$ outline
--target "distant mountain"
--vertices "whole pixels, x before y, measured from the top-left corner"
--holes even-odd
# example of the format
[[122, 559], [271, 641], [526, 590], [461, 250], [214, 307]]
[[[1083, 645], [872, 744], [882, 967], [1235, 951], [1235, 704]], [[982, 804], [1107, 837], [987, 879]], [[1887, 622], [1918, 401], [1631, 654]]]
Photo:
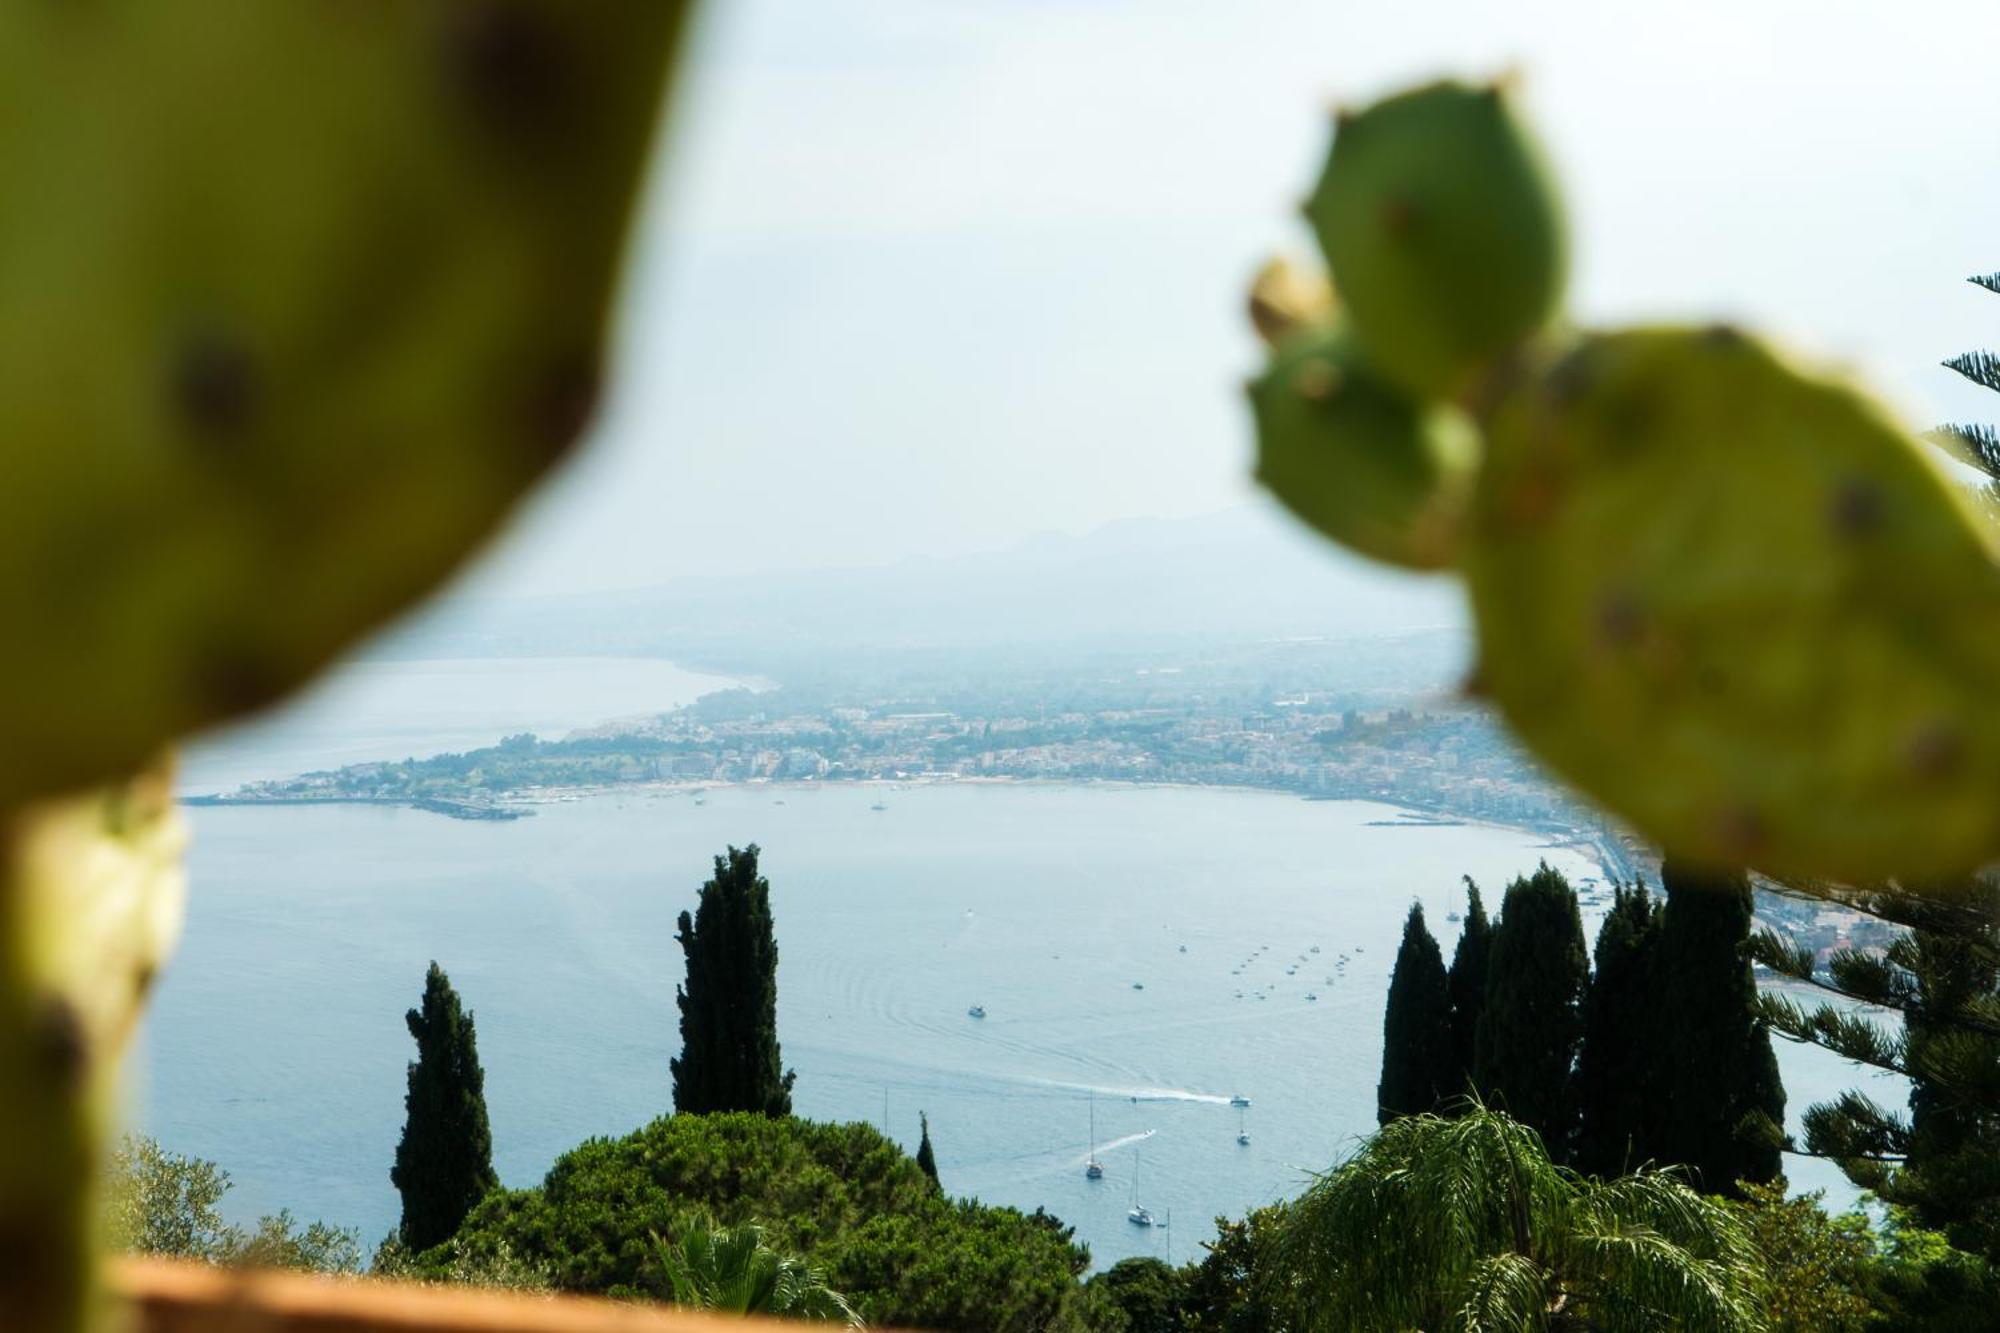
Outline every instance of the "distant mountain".
[[1458, 590], [1450, 581], [1403, 575], [1348, 557], [1268, 506], [1248, 506], [1197, 518], [1125, 520], [1080, 536], [1046, 535], [999, 552], [944, 559], [913, 559], [886, 566], [681, 580], [643, 591], [449, 604], [378, 648], [386, 656], [622, 654], [671, 657], [680, 663], [766, 673], [834, 658], [976, 654], [1140, 654], [1216, 643], [1308, 638], [1363, 639], [1463, 633], [1465, 615]]

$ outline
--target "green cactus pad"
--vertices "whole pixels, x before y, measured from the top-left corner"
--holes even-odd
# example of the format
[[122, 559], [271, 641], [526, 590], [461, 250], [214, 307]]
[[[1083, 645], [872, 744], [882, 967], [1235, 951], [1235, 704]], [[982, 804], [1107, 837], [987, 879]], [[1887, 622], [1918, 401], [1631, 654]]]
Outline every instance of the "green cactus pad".
[[1539, 148], [1500, 88], [1448, 82], [1426, 86], [1339, 118], [1328, 165], [1305, 210], [1331, 265], [1335, 287], [1357, 337], [1385, 375], [1421, 397], [1453, 398], [1465, 391], [1489, 364], [1551, 320], [1561, 302], [1566, 270], [1565, 230], [1559, 195]]
[[2000, 585], [1992, 534], [1920, 445], [1853, 389], [1801, 374], [1735, 330], [1650, 329], [1591, 338], [1509, 396], [1487, 422], [1486, 459], [1474, 496], [1464, 561], [1480, 638], [1478, 680], [1520, 737], [1553, 769], [1658, 845], [1690, 859], [1842, 881], [1957, 874], [2000, 855], [2000, 714], [1991, 703], [2000, 674]]
[[1464, 508], [1478, 454], [1477, 432], [1467, 417], [1449, 405], [1417, 403], [1383, 381], [1359, 358], [1350, 336], [1332, 325], [1293, 332], [1274, 350], [1268, 371], [1249, 386], [1258, 432], [1257, 478], [1299, 518], [1351, 549], [1387, 563], [1424, 571], [1445, 568], [1453, 562]]
[[11, 4], [0, 24], [0, 406], [0, 806], [130, 773], [171, 738], [272, 701], [445, 577], [580, 434], [600, 382], [608, 300], [682, 10], [679, 0], [357, 0], [333, 4], [109, 1], [82, 5]]
[[0, 1094], [0, 1232], [7, 1262], [0, 1266], [0, 1309], [8, 1312], [6, 1327], [58, 1331], [77, 1326], [84, 1310], [100, 1133], [110, 1112], [119, 1058], [155, 976], [178, 934], [185, 885], [181, 857], [187, 834], [163, 768], [112, 789], [35, 805], [0, 824]]

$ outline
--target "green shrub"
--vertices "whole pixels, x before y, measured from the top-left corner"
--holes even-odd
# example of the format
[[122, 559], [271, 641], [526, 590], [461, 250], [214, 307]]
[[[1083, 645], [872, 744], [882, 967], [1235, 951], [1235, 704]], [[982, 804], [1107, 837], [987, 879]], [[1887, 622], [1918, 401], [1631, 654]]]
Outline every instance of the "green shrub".
[[1070, 1318], [1089, 1254], [1054, 1217], [941, 1197], [911, 1158], [869, 1126], [728, 1113], [664, 1117], [621, 1139], [592, 1139], [558, 1159], [539, 1188], [495, 1192], [476, 1207], [454, 1239], [416, 1258], [416, 1271], [437, 1278], [504, 1259], [545, 1271], [556, 1288], [638, 1298], [654, 1286], [654, 1235], [676, 1242], [694, 1226], [757, 1224], [774, 1247], [796, 1254], [849, 1296], [868, 1322], [935, 1329], [1040, 1330]]

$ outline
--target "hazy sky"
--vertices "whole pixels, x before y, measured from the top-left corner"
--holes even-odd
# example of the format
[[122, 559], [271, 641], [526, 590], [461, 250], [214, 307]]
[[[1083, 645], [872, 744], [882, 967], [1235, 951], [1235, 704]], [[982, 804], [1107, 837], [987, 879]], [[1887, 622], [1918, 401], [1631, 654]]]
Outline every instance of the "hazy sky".
[[1960, 385], [1935, 363], [1967, 346], [2000, 344], [2000, 299], [1962, 281], [2000, 266], [2000, 105], [1992, 81], [2000, 12], [1984, 3], [1492, 3], [1358, 4], [1343, 0], [712, 0], [655, 176], [623, 315], [622, 376], [594, 448], [539, 500], [481, 571], [481, 589], [538, 592], [652, 584], [683, 575], [873, 562], [991, 548], [1046, 530], [1080, 531], [1119, 517], [1202, 513], [1245, 501], [1249, 441], [1238, 386], [1257, 358], [1239, 313], [1245, 278], [1270, 251], [1311, 252], [1293, 205], [1314, 178], [1329, 135], [1326, 108], [1432, 74], [1516, 68], [1568, 186], [1578, 244], [1573, 303], [1589, 320], [1738, 317], [1855, 364], [1917, 418], [2000, 415], [2000, 399]]

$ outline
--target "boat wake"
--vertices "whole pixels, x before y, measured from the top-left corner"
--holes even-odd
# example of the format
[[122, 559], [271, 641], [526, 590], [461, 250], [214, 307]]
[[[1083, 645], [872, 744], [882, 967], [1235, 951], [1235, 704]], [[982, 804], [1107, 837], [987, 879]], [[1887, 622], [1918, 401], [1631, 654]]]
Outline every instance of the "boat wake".
[[1230, 1105], [1230, 1096], [1182, 1089], [1148, 1088], [1098, 1090], [1136, 1102], [1177, 1102], [1222, 1105]]
[[[1102, 1154], [1149, 1139], [1157, 1133], [1153, 1128], [1125, 1136], [1098, 1145], [1098, 1152]], [[1078, 1159], [1081, 1165], [1084, 1159]]]

